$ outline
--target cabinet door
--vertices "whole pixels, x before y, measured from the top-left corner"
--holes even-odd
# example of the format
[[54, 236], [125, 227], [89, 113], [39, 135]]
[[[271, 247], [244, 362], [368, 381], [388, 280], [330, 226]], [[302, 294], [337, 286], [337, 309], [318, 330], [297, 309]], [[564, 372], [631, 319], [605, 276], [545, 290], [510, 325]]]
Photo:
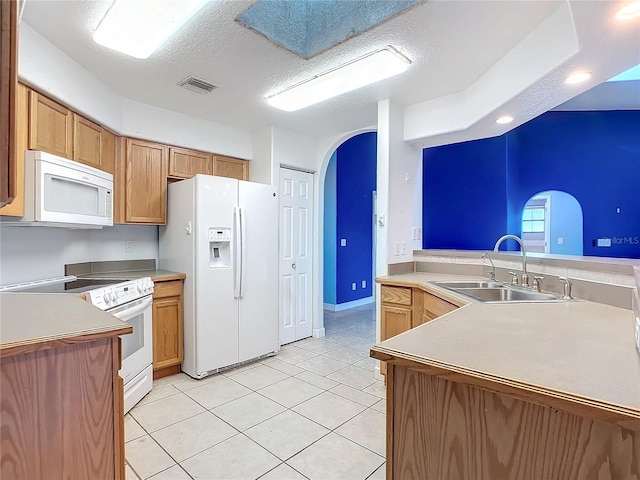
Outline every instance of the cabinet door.
[[24, 216], [24, 156], [25, 152], [28, 148], [28, 139], [29, 91], [27, 87], [18, 83], [17, 94], [16, 136], [15, 149], [15, 170], [16, 186], [15, 197], [11, 203], [0, 208], [0, 215], [17, 216]]
[[73, 113], [70, 110], [43, 96], [34, 91], [29, 91], [30, 112], [29, 119], [29, 149], [45, 151], [65, 158], [72, 159], [72, 148]]
[[183, 290], [182, 281], [156, 282], [153, 297], [153, 364], [154, 370], [181, 364], [183, 360]]
[[81, 163], [100, 169], [102, 169], [103, 135], [103, 128], [75, 113], [73, 115], [74, 120], [73, 137], [74, 146], [73, 151], [73, 159]]
[[190, 178], [197, 174], [204, 174], [213, 175], [213, 158], [211, 154], [185, 149], [171, 147], [169, 155], [169, 176], [181, 178]]
[[15, 1], [2, 1], [0, 5], [0, 46], [1, 50], [0, 61], [0, 191], [0, 207], [13, 201], [17, 194], [16, 149], [16, 122], [17, 118], [16, 105], [17, 81], [18, 17], [19, 4]]
[[240, 159], [218, 155], [214, 155], [214, 175], [235, 178], [241, 180], [249, 180], [249, 170], [248, 161]]
[[102, 135], [101, 169], [114, 175], [114, 182], [116, 182], [115, 170], [117, 149], [116, 148], [116, 135], [107, 130], [103, 130]]
[[412, 328], [412, 310], [410, 308], [381, 305], [381, 340], [385, 340], [404, 332]]
[[125, 220], [129, 223], [166, 224], [166, 203], [168, 146], [132, 139], [126, 139], [126, 162], [125, 166], [126, 186], [125, 208], [126, 214]]

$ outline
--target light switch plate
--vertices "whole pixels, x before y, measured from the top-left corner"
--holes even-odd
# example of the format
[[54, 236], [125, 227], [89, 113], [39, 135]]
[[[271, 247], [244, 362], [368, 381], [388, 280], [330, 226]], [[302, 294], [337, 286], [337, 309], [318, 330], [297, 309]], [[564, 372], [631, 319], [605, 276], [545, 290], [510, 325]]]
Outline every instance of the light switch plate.
[[348, 246], [347, 245], [347, 240], [346, 238], [342, 238], [340, 241], [341, 248], [342, 247]]

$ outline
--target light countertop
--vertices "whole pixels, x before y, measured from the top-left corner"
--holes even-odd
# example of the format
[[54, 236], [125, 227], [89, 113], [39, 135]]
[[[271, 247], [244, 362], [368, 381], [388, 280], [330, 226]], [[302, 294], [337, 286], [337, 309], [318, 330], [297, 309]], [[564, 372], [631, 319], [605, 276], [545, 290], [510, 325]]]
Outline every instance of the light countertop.
[[617, 412], [640, 420], [640, 357], [635, 346], [633, 315], [630, 310], [587, 301], [574, 301], [554, 303], [526, 303], [492, 304], [476, 302], [430, 283], [434, 281], [461, 280], [487, 280], [481, 278], [430, 273], [413, 273], [379, 278], [378, 283], [407, 286], [417, 286], [462, 306], [457, 310], [373, 346], [372, 356], [388, 355], [484, 379], [494, 379], [531, 392], [562, 397], [582, 404]]
[[98, 337], [108, 337], [131, 333], [131, 326], [74, 295], [53, 294], [3, 293], [0, 296], [0, 356], [12, 355], [15, 350], [31, 346], [31, 350], [48, 348], [56, 344], [75, 342]]

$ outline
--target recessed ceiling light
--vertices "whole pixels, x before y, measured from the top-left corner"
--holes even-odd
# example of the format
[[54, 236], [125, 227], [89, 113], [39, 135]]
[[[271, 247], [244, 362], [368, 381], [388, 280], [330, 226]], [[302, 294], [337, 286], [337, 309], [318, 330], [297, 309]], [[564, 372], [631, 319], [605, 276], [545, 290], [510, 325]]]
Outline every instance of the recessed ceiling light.
[[127, 55], [142, 59], [147, 58], [204, 6], [208, 0], [183, 0], [179, 1], [163, 0], [114, 0], [111, 6], [101, 21], [93, 35], [94, 42]]
[[514, 119], [513, 117], [508, 115], [506, 115], [499, 117], [496, 121], [496, 123], [501, 124], [506, 124], [511, 123]]
[[267, 104], [286, 111], [295, 111], [345, 93], [399, 74], [407, 70], [411, 61], [392, 47], [390, 46], [381, 50], [371, 53], [316, 76], [308, 80], [293, 86], [280, 93], [266, 98]]
[[640, 17], [640, 2], [635, 2], [628, 5], [621, 9], [617, 12], [616, 17], [619, 20], [628, 20]]
[[580, 72], [573, 74], [565, 78], [564, 83], [569, 84], [575, 84], [583, 82], [591, 78], [592, 74], [589, 72]]

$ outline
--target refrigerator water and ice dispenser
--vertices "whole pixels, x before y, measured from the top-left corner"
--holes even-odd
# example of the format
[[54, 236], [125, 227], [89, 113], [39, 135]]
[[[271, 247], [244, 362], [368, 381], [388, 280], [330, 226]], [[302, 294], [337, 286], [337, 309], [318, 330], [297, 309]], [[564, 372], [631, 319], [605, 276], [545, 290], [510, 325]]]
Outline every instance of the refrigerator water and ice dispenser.
[[212, 268], [231, 268], [231, 254], [230, 250], [231, 240], [231, 228], [208, 228], [209, 254], [209, 266]]

